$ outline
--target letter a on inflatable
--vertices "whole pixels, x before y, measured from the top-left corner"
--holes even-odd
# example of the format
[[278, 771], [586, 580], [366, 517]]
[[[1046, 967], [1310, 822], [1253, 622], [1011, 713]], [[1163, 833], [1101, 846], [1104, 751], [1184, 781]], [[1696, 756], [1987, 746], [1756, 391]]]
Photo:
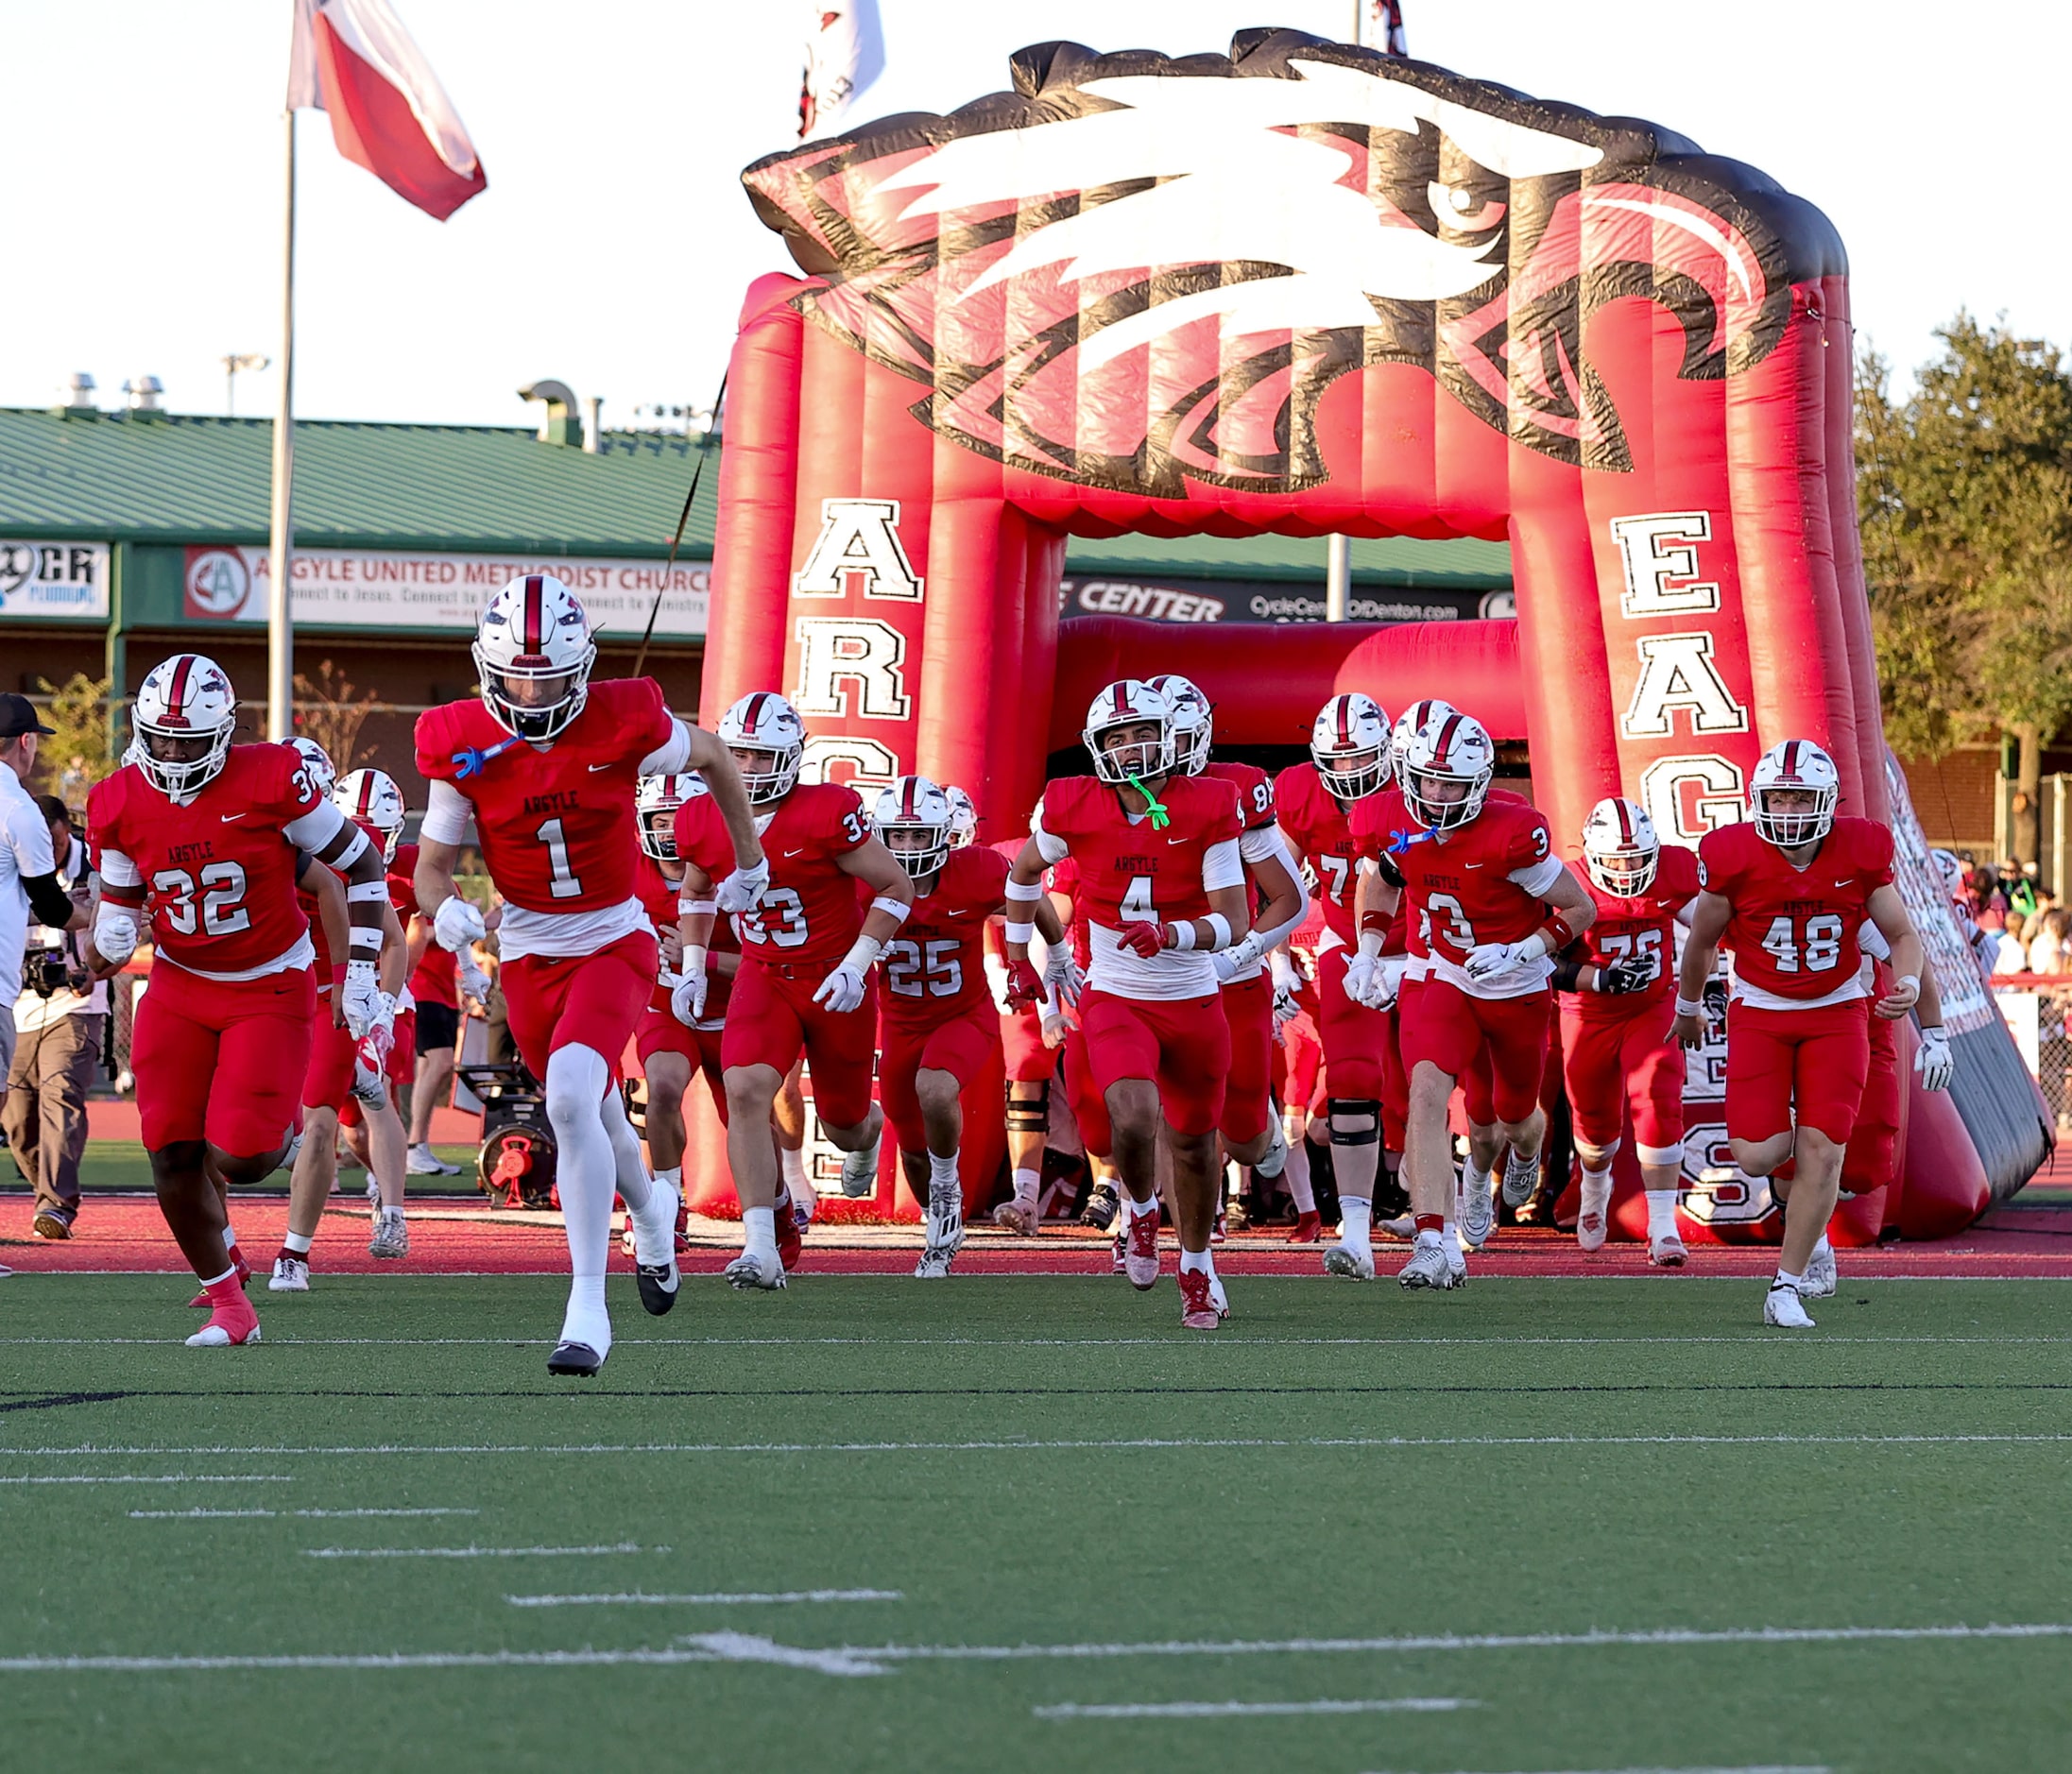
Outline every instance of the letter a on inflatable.
[[[1622, 793], [1646, 805], [1665, 841], [1689, 844], [1744, 811], [1747, 775], [1766, 745], [1789, 735], [1818, 740], [1839, 762], [1843, 810], [1893, 820], [1920, 852], [1885, 753], [1855, 516], [1846, 258], [1826, 218], [1761, 173], [1653, 124], [1591, 113], [1290, 30], [1250, 30], [1224, 55], [1110, 54], [1053, 42], [1012, 58], [1013, 87], [945, 115], [905, 114], [766, 158], [744, 173], [749, 197], [806, 275], [763, 278], [749, 291], [734, 359], [703, 704], [781, 687], [807, 717], [815, 773], [873, 783], [911, 770], [968, 788], [992, 838], [1019, 829], [1092, 685], [1116, 670], [1186, 671], [1217, 701], [1224, 742], [1293, 744], [1335, 689], [1365, 689], [1390, 708], [1441, 691], [1531, 750], [1535, 800], [1574, 843], [1596, 798]], [[1512, 622], [1184, 633], [1110, 619], [1058, 623], [1064, 539], [1125, 533], [1480, 537], [1510, 542], [1518, 612]], [[1961, 1062], [1956, 1104], [1915, 1098], [1906, 1126], [1937, 1162], [1900, 1160], [1911, 1226], [1964, 1221], [2040, 1161], [2044, 1135], [1990, 1000], [1950, 978]], [[1733, 1207], [1775, 1225], [1767, 1199]], [[1931, 891], [1915, 914], [1948, 925]], [[1693, 1158], [1691, 1208], [1708, 1207]], [[1890, 1202], [1861, 1205], [1871, 1234]]]

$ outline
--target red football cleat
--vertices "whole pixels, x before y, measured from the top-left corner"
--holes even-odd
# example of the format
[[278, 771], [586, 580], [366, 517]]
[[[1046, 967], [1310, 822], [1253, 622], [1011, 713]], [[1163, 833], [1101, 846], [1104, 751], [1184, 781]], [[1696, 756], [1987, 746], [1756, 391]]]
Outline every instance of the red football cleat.
[[239, 1346], [261, 1341], [260, 1323], [256, 1313], [243, 1291], [242, 1278], [235, 1274], [204, 1289], [204, 1294], [213, 1308], [211, 1318], [200, 1331], [185, 1339], [188, 1346], [196, 1348]]
[[802, 1254], [803, 1230], [798, 1220], [795, 1203], [786, 1190], [780, 1194], [773, 1211], [773, 1226], [779, 1257], [786, 1273], [796, 1272], [799, 1267]]
[[1219, 1327], [1222, 1317], [1213, 1296], [1213, 1278], [1208, 1271], [1182, 1269], [1177, 1276], [1183, 1304], [1182, 1324], [1186, 1328], [1196, 1330], [1213, 1330]]
[[[242, 1254], [242, 1246], [232, 1248], [232, 1257], [234, 1268], [233, 1279], [238, 1288], [242, 1289], [252, 1272]], [[204, 1288], [194, 1296], [188, 1303], [191, 1309], [210, 1309], [214, 1304], [208, 1290]]]
[[1124, 1253], [1124, 1271], [1132, 1286], [1140, 1290], [1148, 1290], [1156, 1285], [1160, 1273], [1160, 1257], [1158, 1244], [1159, 1214], [1156, 1210], [1143, 1213], [1128, 1213]]
[[1296, 1224], [1288, 1236], [1286, 1241], [1293, 1244], [1312, 1244], [1321, 1242], [1321, 1218], [1317, 1211], [1299, 1213]]

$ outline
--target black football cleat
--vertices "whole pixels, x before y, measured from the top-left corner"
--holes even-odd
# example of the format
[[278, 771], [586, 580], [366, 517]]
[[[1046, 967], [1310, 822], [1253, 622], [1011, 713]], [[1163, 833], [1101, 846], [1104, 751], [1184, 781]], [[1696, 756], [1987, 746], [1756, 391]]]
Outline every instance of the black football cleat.
[[637, 1265], [636, 1275], [639, 1295], [644, 1309], [652, 1316], [665, 1316], [673, 1309], [679, 1292], [681, 1275], [674, 1256], [663, 1265]]
[[547, 1361], [548, 1372], [553, 1374], [593, 1378], [601, 1371], [605, 1357], [590, 1345], [576, 1341], [565, 1340], [558, 1343]]

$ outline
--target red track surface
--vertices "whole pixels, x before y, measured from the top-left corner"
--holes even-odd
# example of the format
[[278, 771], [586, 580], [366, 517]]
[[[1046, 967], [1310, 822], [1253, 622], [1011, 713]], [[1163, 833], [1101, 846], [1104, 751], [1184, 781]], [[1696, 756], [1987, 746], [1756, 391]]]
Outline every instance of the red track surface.
[[[403, 1263], [377, 1263], [366, 1254], [367, 1215], [334, 1210], [323, 1222], [314, 1254], [319, 1273], [566, 1273], [566, 1251], [558, 1220], [471, 1206], [425, 1203], [411, 1216], [411, 1256]], [[1842, 1269], [1848, 1278], [1953, 1276], [1975, 1278], [2072, 1277], [2072, 1214], [2002, 1208], [1958, 1239], [1842, 1253]], [[30, 1202], [25, 1194], [0, 1202], [0, 1262], [25, 1272], [66, 1271], [186, 1272], [151, 1197], [91, 1195], [74, 1239], [51, 1244], [29, 1237]], [[1474, 1263], [1477, 1275], [1550, 1277], [1673, 1276], [1649, 1268], [1640, 1245], [1618, 1243], [1585, 1257], [1569, 1237], [1537, 1229], [1508, 1229]], [[1089, 1233], [1063, 1233], [1034, 1241], [1015, 1238], [978, 1229], [957, 1263], [958, 1274], [1106, 1273], [1108, 1241]], [[918, 1228], [816, 1227], [808, 1237], [803, 1273], [896, 1274], [910, 1272], [919, 1246]], [[1219, 1269], [1228, 1274], [1319, 1274], [1319, 1247], [1289, 1247], [1274, 1233], [1237, 1237], [1218, 1251]], [[275, 1198], [234, 1203], [234, 1225], [254, 1266], [269, 1264], [285, 1226], [286, 1202]], [[1755, 1276], [1769, 1273], [1775, 1258], [1766, 1248], [1697, 1248], [1683, 1275]], [[739, 1248], [732, 1228], [702, 1221], [698, 1246], [683, 1263], [687, 1273], [716, 1273]], [[631, 1266], [614, 1247], [614, 1266]], [[1380, 1248], [1384, 1267], [1394, 1247]]]

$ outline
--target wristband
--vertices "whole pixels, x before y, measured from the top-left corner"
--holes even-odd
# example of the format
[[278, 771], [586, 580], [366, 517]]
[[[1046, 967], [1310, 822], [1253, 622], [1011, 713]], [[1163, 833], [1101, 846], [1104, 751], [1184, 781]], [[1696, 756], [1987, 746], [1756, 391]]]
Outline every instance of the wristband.
[[377, 879], [373, 881], [349, 883], [346, 889], [346, 898], [350, 904], [361, 904], [376, 902], [385, 903], [389, 900], [385, 879]]
[[1360, 934], [1359, 947], [1360, 954], [1370, 959], [1378, 958], [1385, 939], [1385, 931], [1378, 928], [1362, 928]]
[[860, 975], [866, 975], [882, 951], [882, 945], [878, 939], [860, 934], [838, 966], [850, 968]]
[[686, 944], [681, 947], [680, 964], [680, 973], [703, 973], [706, 969], [708, 951], [707, 946]]
[[910, 913], [911, 904], [887, 896], [880, 896], [871, 900], [871, 910], [883, 912], [899, 923], [903, 923]]
[[1931, 1035], [1940, 1036], [1945, 1036], [1945, 1030], [1943, 1024], [1929, 1025], [1923, 1024], [1919, 1026], [1921, 1034], [1924, 1039]]
[[1004, 938], [1007, 943], [1027, 946], [1033, 942], [1036, 931], [1034, 921], [1020, 922], [1006, 920], [1003, 924]]
[[1211, 912], [1206, 919], [1212, 932], [1212, 939], [1207, 947], [1216, 950], [1228, 949], [1233, 940], [1231, 928], [1227, 919], [1222, 914]]
[[1681, 1016], [1702, 1017], [1704, 1014], [1704, 1005], [1702, 1000], [1689, 1000], [1679, 995], [1675, 1000], [1675, 1015]]
[[716, 900], [709, 899], [693, 900], [689, 899], [679, 899], [678, 904], [679, 915], [707, 915], [715, 916], [719, 913]]
[[[355, 927], [349, 931], [349, 947], [353, 950], [367, 950], [378, 955], [383, 946], [384, 932], [380, 928]], [[355, 953], [353, 960], [359, 960], [359, 956]]]
[[1016, 880], [1010, 876], [1004, 886], [1004, 898], [1010, 902], [1034, 903], [1042, 897], [1044, 890], [1041, 881], [1024, 884]]
[[1918, 974], [1909, 974], [1896, 977], [1893, 982], [1895, 988], [1911, 987], [1918, 997], [1921, 981]]
[[1192, 951], [1196, 947], [1196, 926], [1194, 920], [1190, 919], [1162, 927], [1172, 937], [1170, 947], [1176, 951]]

